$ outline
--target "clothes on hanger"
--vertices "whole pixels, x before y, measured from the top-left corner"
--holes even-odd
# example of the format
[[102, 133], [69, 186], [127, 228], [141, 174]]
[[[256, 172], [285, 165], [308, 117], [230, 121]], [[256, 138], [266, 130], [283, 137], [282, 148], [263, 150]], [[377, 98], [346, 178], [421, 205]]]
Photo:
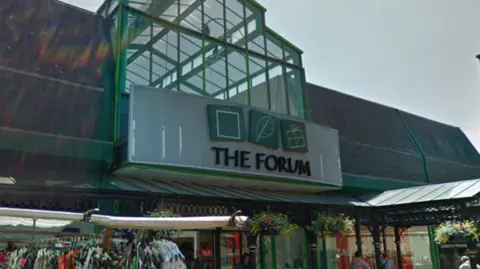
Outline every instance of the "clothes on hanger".
[[8, 265], [9, 253], [7, 251], [3, 251], [1, 252], [0, 253], [0, 269], [8, 269]]
[[[108, 264], [112, 259], [108, 253], [104, 252], [102, 248], [98, 247], [95, 241], [91, 241], [80, 251], [76, 254], [75, 259], [76, 257], [75, 266], [71, 269], [94, 269], [107, 268]], [[70, 269], [69, 267], [65, 269]]]
[[184, 261], [185, 258], [175, 243], [165, 239], [153, 241], [149, 244], [145, 244], [139, 243], [137, 246], [136, 269], [187, 269], [186, 265]]

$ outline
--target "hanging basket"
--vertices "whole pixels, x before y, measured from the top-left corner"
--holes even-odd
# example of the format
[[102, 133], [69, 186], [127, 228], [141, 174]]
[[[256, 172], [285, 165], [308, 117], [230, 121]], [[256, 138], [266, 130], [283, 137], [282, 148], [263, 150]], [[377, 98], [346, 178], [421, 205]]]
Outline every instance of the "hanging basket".
[[355, 221], [348, 217], [343, 214], [333, 217], [328, 214], [322, 212], [317, 214], [316, 219], [312, 220], [311, 225], [307, 228], [311, 231], [322, 237], [341, 234], [349, 234], [353, 232], [354, 226]]
[[283, 235], [287, 235], [298, 227], [290, 222], [286, 214], [279, 213], [261, 212], [263, 213], [256, 214], [250, 221], [250, 231], [252, 235], [272, 236]]
[[468, 221], [461, 222], [457, 221], [448, 221], [439, 225], [435, 230], [435, 236], [434, 241], [438, 244], [463, 244], [467, 243], [472, 242], [476, 244], [479, 240], [480, 235], [478, 230], [476, 226], [472, 222]]

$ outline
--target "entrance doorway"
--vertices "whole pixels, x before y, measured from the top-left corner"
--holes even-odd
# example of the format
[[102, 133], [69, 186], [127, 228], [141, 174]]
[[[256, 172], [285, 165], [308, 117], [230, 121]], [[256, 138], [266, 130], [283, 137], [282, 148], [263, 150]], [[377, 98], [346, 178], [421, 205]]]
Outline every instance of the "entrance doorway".
[[179, 233], [178, 233], [173, 236], [172, 239], [178, 246], [180, 250], [183, 254], [185, 256], [185, 260], [187, 265], [187, 268], [190, 269], [192, 263], [195, 258], [195, 255], [196, 251], [199, 247], [199, 235], [197, 231], [184, 231]]

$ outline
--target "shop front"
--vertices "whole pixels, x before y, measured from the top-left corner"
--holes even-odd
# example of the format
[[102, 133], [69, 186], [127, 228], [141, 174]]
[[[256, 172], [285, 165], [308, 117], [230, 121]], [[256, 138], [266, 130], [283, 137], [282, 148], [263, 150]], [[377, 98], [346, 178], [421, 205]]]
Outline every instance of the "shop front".
[[109, 184], [125, 191], [146, 192], [157, 208], [167, 209], [182, 216], [208, 216], [240, 210], [250, 216], [263, 212], [285, 213], [298, 227], [287, 236], [258, 236], [255, 250], [249, 248], [247, 233], [231, 230], [185, 231], [173, 238], [185, 252], [189, 263], [199, 255], [208, 262], [220, 255], [221, 268], [232, 268], [245, 258], [244, 254], [250, 254], [249, 259], [254, 259], [257, 268], [311, 268], [309, 237], [305, 228], [309, 223], [316, 206], [337, 204], [344, 206], [356, 199], [345, 197], [328, 198], [320, 196], [318, 192], [341, 188], [342, 184], [338, 145], [338, 135], [335, 130], [308, 122], [301, 119], [231, 102], [143, 86], [132, 86], [129, 92], [128, 141], [115, 171]]
[[201, 254], [209, 268], [226, 268], [213, 265], [221, 260], [217, 257], [213, 259], [212, 249], [208, 249], [209, 239], [201, 233], [190, 232], [190, 230], [228, 229], [233, 233], [242, 229], [248, 217], [239, 215], [210, 217], [122, 217], [97, 214], [98, 209], [93, 209], [83, 213], [22, 209], [0, 208], [0, 226], [1, 231], [0, 244], [2, 248], [0, 259], [0, 268], [50, 269], [55, 268], [170, 268], [190, 268], [189, 258], [188, 239], [192, 236], [193, 242], [202, 243], [196, 252]]

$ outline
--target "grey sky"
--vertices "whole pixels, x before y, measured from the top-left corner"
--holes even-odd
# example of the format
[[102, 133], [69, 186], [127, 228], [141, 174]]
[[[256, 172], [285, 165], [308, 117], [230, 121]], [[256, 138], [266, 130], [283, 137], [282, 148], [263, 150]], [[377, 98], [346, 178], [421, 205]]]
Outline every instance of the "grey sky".
[[[303, 59], [307, 77], [307, 81], [398, 108], [439, 121], [461, 127], [465, 131], [472, 142], [480, 149], [480, 63], [473, 56], [480, 52], [480, 1], [476, 0], [453, 1], [449, 0], [365, 0], [361, 1], [349, 0], [259, 0], [267, 9], [267, 24], [272, 28], [304, 51]], [[101, 0], [63, 0], [93, 11], [100, 5]]]

